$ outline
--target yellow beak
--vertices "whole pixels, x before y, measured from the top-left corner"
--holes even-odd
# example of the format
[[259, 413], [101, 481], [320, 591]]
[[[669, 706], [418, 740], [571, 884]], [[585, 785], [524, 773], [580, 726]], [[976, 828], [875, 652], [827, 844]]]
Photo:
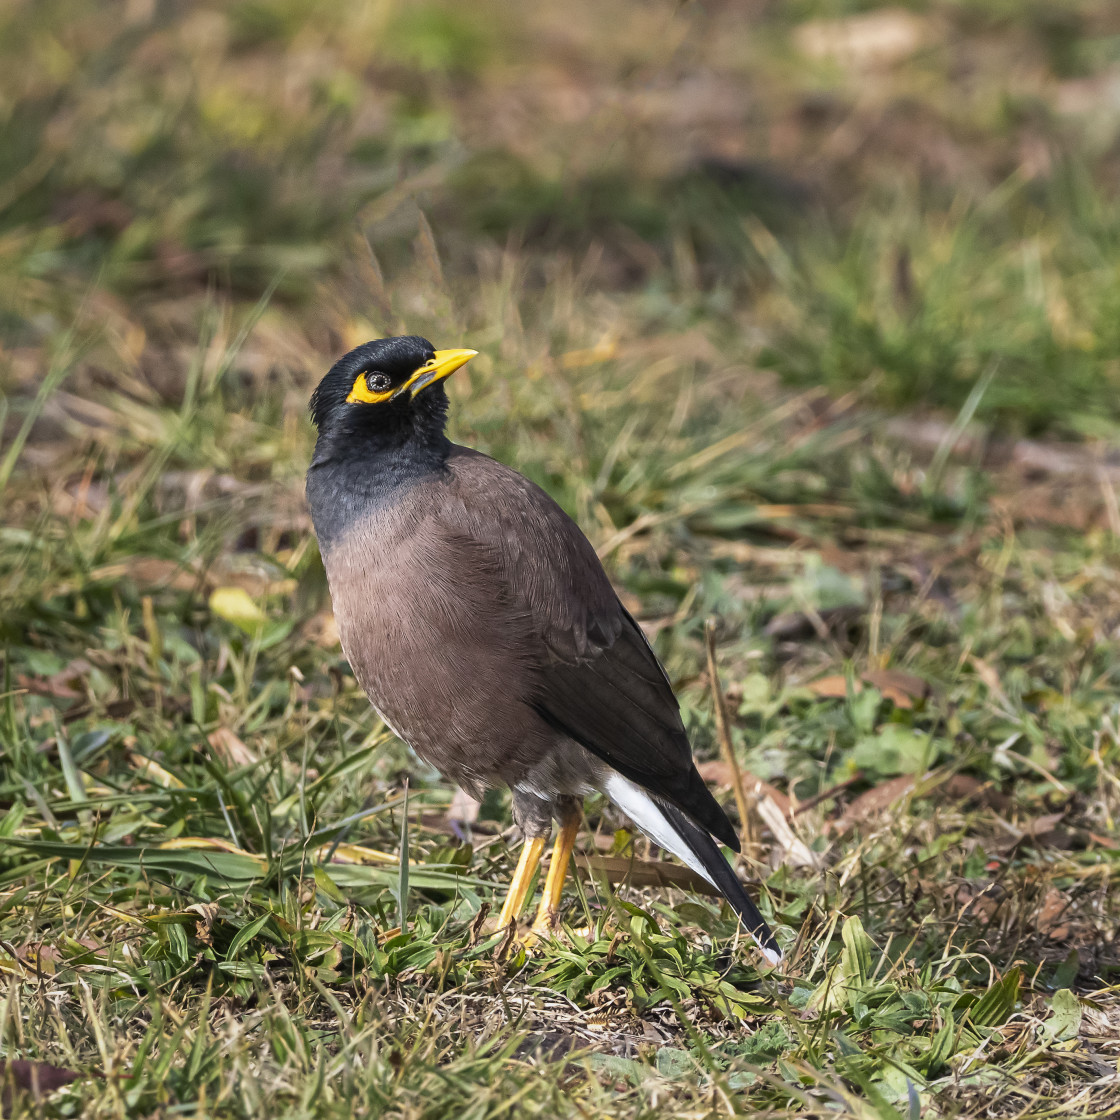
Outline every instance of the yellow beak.
[[436, 350], [433, 358], [418, 369], [413, 374], [392, 396], [396, 396], [407, 390], [414, 396], [423, 389], [449, 376], [479, 353], [475, 350], [469, 349]]

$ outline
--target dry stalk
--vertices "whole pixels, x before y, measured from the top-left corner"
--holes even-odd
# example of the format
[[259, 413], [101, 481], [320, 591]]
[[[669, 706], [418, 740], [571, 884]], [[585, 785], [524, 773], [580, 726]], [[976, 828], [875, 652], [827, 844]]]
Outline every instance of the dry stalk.
[[754, 816], [749, 805], [741, 771], [733, 749], [726, 703], [717, 667], [715, 644], [716, 619], [707, 618], [704, 629], [708, 672], [712, 691], [717, 735], [722, 755], [731, 773], [733, 790], [740, 819], [740, 835], [743, 857], [753, 858], [758, 849], [758, 837]]

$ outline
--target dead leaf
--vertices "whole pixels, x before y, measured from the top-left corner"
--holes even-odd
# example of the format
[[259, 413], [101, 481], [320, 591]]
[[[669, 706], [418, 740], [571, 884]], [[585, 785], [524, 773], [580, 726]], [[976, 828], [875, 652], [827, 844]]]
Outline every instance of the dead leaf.
[[[763, 794], [770, 797], [779, 807], [782, 813], [788, 816], [791, 811], [791, 804], [787, 795], [747, 770], [740, 769], [744, 790], [749, 799], [752, 794]], [[697, 769], [703, 779], [721, 788], [729, 790], [733, 789], [733, 778], [730, 767], [724, 759], [714, 759], [697, 764]]]
[[820, 868], [821, 863], [820, 855], [812, 850], [792, 829], [788, 817], [771, 797], [764, 795], [757, 800], [756, 809], [759, 815], [769, 828], [782, 852], [782, 861], [794, 867]]
[[891, 67], [903, 61], [932, 39], [932, 27], [927, 19], [900, 8], [883, 8], [878, 10], [835, 19], [813, 19], [802, 24], [794, 30], [794, 42], [800, 51], [811, 58], [832, 60], [855, 71], [865, 71]]
[[229, 766], [238, 767], [256, 764], [261, 760], [248, 748], [240, 738], [227, 728], [220, 727], [207, 736], [209, 744], [222, 758]]
[[932, 38], [932, 27], [927, 20], [901, 8], [882, 8], [839, 19], [812, 19], [795, 28], [793, 38], [798, 50], [812, 58], [827, 58], [853, 70], [864, 72], [896, 65], [913, 54]]
[[194, 591], [207, 585], [206, 577], [179, 562], [161, 557], [137, 556], [124, 561], [102, 566], [90, 573], [90, 581], [99, 583], [116, 582], [125, 579], [134, 581], [140, 589]]
[[73, 660], [57, 673], [47, 677], [31, 677], [19, 674], [16, 679], [17, 685], [36, 695], [45, 696], [60, 699], [83, 699], [86, 695], [85, 690], [77, 686], [75, 682], [80, 682], [92, 669], [90, 662], [82, 657]]
[[1001, 836], [990, 837], [986, 842], [986, 850], [995, 855], [1007, 857], [1025, 843], [1038, 847], [1070, 847], [1068, 835], [1054, 826], [1064, 820], [1064, 812], [1044, 814], [1024, 822], [1013, 822], [1006, 819], [1001, 815], [995, 819], [1005, 833]]
[[860, 794], [844, 809], [839, 818], [826, 826], [826, 831], [845, 831], [853, 825], [881, 814], [915, 789], [918, 797], [928, 797], [936, 794], [946, 801], [974, 801], [1002, 813], [1011, 808], [1012, 800], [987, 783], [965, 774], [939, 774], [933, 773], [920, 778], [915, 775], [902, 775], [884, 782]]
[[212, 936], [211, 931], [220, 909], [218, 903], [196, 903], [187, 907], [188, 911], [193, 911], [199, 915], [199, 919], [196, 923], [196, 937], [203, 943], [208, 945], [212, 944]]
[[61, 960], [61, 954], [56, 944], [40, 941], [30, 943], [23, 947], [20, 954], [16, 958], [40, 975], [47, 974], [52, 974], [56, 971], [55, 963]]
[[993, 787], [990, 782], [983, 782], [970, 775], [957, 773], [949, 776], [942, 787], [947, 798], [961, 801], [974, 800], [1001, 813], [1006, 813], [1011, 807], [1012, 801], [1009, 797]]
[[1005, 493], [994, 495], [991, 502], [993, 512], [1008, 518], [1017, 525], [1038, 523], [1075, 529], [1083, 532], [1103, 524], [1105, 511], [1098, 496], [1086, 485], [1063, 478], [1036, 483], [1021, 483], [1017, 482]]
[[1001, 681], [997, 672], [989, 663], [978, 657], [971, 655], [969, 661], [979, 678], [997, 700], [1006, 706], [1011, 705], [1002, 687]]
[[913, 674], [895, 669], [869, 669], [860, 674], [864, 680], [879, 690], [885, 698], [889, 699], [899, 708], [911, 709], [916, 701], [923, 701], [929, 697], [931, 690], [928, 682]]
[[6, 974], [21, 978], [31, 978], [35, 975], [31, 967], [20, 958], [0, 956], [0, 977]]
[[1066, 846], [1064, 845], [1052, 845], [1051, 841], [1056, 830], [1056, 826], [1064, 820], [1065, 811], [1041, 815], [1026, 822], [1022, 829], [1023, 835], [1035, 841], [1052, 846]]
[[813, 638], [844, 637], [858, 625], [865, 612], [864, 608], [846, 605], [821, 610], [812, 614], [802, 611], [782, 612], [772, 618], [764, 628], [765, 634], [780, 641], [794, 641]]
[[992, 922], [1001, 904], [1006, 896], [1006, 892], [1000, 884], [993, 882], [964, 881], [958, 888], [956, 898], [962, 905], [958, 915], [958, 922], [967, 915], [974, 920], [979, 919], [984, 922]]
[[[928, 683], [916, 675], [893, 669], [867, 669], [850, 683], [855, 694], [861, 693], [865, 684], [871, 685], [898, 708], [911, 709], [916, 701], [924, 701], [930, 694], [931, 690]], [[847, 698], [849, 685], [847, 676], [832, 674], [809, 683], [807, 687], [817, 695], [826, 698]]]
[[481, 806], [481, 802], [473, 797], [460, 787], [456, 789], [447, 811], [447, 818], [460, 824], [473, 825], [478, 819]]
[[176, 789], [185, 787], [183, 781], [155, 761], [135, 752], [130, 752], [129, 759], [141, 777], [166, 789]]
[[301, 637], [306, 641], [312, 642], [321, 648], [331, 650], [339, 648], [340, 640], [337, 622], [332, 611], [324, 610], [314, 616], [305, 623], [301, 631]]
[[834, 830], [843, 831], [855, 824], [867, 820], [884, 812], [912, 791], [916, 780], [915, 775], [902, 775], [880, 784], [860, 794], [847, 806], [839, 819], [831, 824]]
[[1050, 939], [1058, 941], [1067, 939], [1070, 934], [1070, 925], [1062, 920], [1067, 915], [1070, 905], [1070, 900], [1055, 888], [1051, 887], [1046, 891], [1036, 919], [1038, 931]]
[[[848, 694], [848, 678], [842, 675], [830, 675], [809, 683], [807, 687], [815, 694], [823, 698], [846, 698]], [[857, 679], [852, 681], [852, 688], [857, 693], [862, 691], [862, 683]]]
[[833, 503], [805, 503], [796, 505], [788, 504], [767, 504], [756, 506], [756, 512], [760, 519], [783, 519], [799, 517], [812, 518], [851, 517], [853, 513], [852, 507]]
[[[122, 580], [132, 580], [140, 589], [192, 591], [209, 585], [208, 577], [186, 565], [169, 559], [147, 556], [139, 556], [95, 568], [86, 578], [87, 582], [97, 584], [116, 583]], [[55, 594], [70, 594], [75, 587], [67, 582], [55, 589]]]

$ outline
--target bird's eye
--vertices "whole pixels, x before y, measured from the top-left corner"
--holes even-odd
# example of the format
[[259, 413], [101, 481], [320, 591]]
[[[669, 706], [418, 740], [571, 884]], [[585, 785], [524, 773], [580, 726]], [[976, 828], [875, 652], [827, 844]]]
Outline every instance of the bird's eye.
[[391, 386], [391, 380], [389, 376], [382, 372], [373, 371], [366, 373], [365, 377], [368, 388], [372, 392], [379, 393], [387, 391]]

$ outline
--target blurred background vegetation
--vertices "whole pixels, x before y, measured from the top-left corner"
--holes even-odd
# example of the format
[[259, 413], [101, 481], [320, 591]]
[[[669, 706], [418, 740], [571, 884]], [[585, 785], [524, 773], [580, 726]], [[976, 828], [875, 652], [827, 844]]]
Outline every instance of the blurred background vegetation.
[[[475, 293], [517, 267], [517, 295], [554, 286], [562, 274], [599, 299], [600, 329], [617, 341], [700, 330], [720, 358], [882, 406], [958, 408], [985, 371], [993, 375], [977, 414], [1019, 431], [1095, 437], [1112, 433], [1117, 418], [1119, 299], [1116, 269], [1120, 22], [1105, 0], [923, 0], [884, 9], [851, 0], [640, 5], [619, 0], [543, 5], [248, 0], [226, 4], [48, 2], [5, 4], [0, 42], [0, 299], [8, 383], [17, 394], [36, 378], [34, 355], [57, 330], [118, 335], [141, 383], [174, 395], [166, 348], [195, 342], [206, 292], [237, 305], [277, 288], [267, 317], [277, 337], [256, 366], [316, 370], [340, 345], [446, 311], [442, 333], [500, 329]], [[403, 290], [416, 236], [432, 229], [442, 271], [422, 310]], [[539, 348], [558, 328], [527, 302]], [[371, 252], [387, 285], [370, 282]]]
[[[720, 1111], [893, 1118], [1010, 1109], [1018, 1116], [1110, 1115], [1120, 1043], [1118, 976], [1120, 539], [1120, 7], [1111, 0], [569, 0], [565, 3], [431, 0], [11, 0], [0, 6], [0, 551], [0, 975], [13, 979], [0, 1021], [0, 1057], [117, 1074], [51, 1106], [57, 1114], [146, 1115], [170, 1106], [229, 1114], [485, 1116]], [[728, 771], [720, 768], [702, 626], [713, 616], [736, 753], [769, 816], [748, 866], [791, 960], [776, 987], [730, 957], [735, 919], [690, 892], [663, 890], [646, 847], [617, 908], [592, 877], [569, 904], [602, 935], [500, 963], [473, 923], [510, 874], [508, 805], [489, 799], [470, 846], [447, 829], [448, 790], [374, 720], [341, 655], [301, 489], [314, 435], [304, 410], [311, 388], [341, 352], [372, 337], [407, 332], [482, 352], [451, 384], [453, 434], [529, 473], [580, 520], [671, 672], [704, 770], [733, 814]], [[580, 856], [633, 854], [619, 818], [592, 800]], [[575, 1074], [556, 1044], [592, 1057]]]

